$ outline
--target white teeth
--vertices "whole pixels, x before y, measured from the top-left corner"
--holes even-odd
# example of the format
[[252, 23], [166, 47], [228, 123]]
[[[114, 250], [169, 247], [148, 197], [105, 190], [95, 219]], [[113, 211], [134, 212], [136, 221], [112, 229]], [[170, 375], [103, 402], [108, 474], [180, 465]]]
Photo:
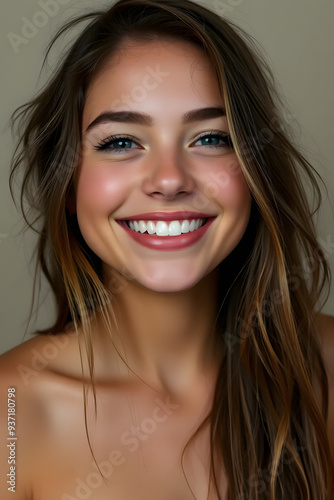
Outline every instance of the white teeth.
[[176, 220], [177, 221], [172, 221], [169, 225], [168, 231], [169, 229], [169, 235], [172, 236], [176, 236], [181, 234], [181, 227], [180, 222]]
[[181, 225], [181, 233], [188, 233], [189, 231], [189, 229], [190, 225], [188, 220], [184, 220]]
[[150, 220], [147, 224], [147, 231], [150, 235], [155, 233], [155, 224], [151, 221]]
[[170, 222], [169, 225], [164, 221], [158, 221], [155, 223], [149, 220], [146, 224], [143, 220], [137, 221], [128, 221], [127, 223], [129, 227], [137, 232], [144, 233], [146, 232], [151, 235], [154, 234], [158, 236], [177, 236], [183, 233], [193, 232], [193, 231], [198, 229], [204, 224], [206, 219], [194, 219], [190, 221], [188, 220], [181, 220], [183, 221], [175, 220]]
[[143, 221], [139, 221], [139, 229], [141, 233], [144, 233], [146, 230], [146, 225]]
[[157, 236], [168, 236], [169, 234], [168, 230], [168, 226], [166, 222], [162, 221], [158, 221], [156, 224], [156, 228], [155, 229]]

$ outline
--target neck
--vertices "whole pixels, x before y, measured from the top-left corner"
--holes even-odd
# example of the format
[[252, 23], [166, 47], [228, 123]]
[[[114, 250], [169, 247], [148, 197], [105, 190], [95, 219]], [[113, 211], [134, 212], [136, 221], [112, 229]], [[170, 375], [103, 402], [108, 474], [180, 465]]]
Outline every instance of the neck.
[[[100, 357], [105, 360], [105, 366], [110, 366], [111, 350], [116, 349], [126, 360], [131, 369], [141, 378], [158, 388], [177, 394], [189, 392], [190, 386], [198, 386], [198, 382], [214, 375], [218, 369], [221, 352], [221, 344], [215, 337], [215, 324], [218, 307], [217, 299], [218, 293], [217, 271], [213, 270], [195, 286], [188, 290], [175, 293], [156, 293], [130, 281], [124, 282], [121, 290], [113, 296], [111, 308], [113, 347], [99, 316], [97, 318]], [[120, 364], [118, 356], [118, 366], [129, 374], [125, 364]]]

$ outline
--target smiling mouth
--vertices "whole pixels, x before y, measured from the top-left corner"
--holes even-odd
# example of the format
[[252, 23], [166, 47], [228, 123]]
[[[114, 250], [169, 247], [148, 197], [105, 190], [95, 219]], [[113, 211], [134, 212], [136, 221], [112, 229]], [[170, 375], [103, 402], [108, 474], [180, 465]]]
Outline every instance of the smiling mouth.
[[164, 237], [165, 236], [177, 236], [198, 230], [200, 228], [208, 222], [208, 218], [203, 219], [192, 219], [165, 221], [156, 221], [154, 222], [150, 220], [146, 222], [142, 220], [127, 220], [126, 223], [129, 228], [137, 233], [146, 234]]

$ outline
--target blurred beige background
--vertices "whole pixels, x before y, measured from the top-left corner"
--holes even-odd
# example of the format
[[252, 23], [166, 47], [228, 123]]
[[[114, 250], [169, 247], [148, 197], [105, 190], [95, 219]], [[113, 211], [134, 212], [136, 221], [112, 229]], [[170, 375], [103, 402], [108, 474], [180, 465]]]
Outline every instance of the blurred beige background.
[[[334, 102], [332, 93], [334, 88], [333, 53], [334, 39], [334, 2], [329, 0], [218, 0], [201, 0], [203, 4], [235, 21], [253, 36], [261, 44], [274, 71], [279, 87], [289, 108], [288, 119], [296, 128], [303, 151], [322, 176], [329, 190], [329, 198], [333, 199], [334, 187], [333, 144]], [[14, 143], [7, 125], [11, 112], [35, 93], [43, 82], [43, 76], [39, 79], [40, 67], [46, 45], [52, 33], [71, 16], [88, 8], [109, 5], [110, 1], [96, 0], [9, 0], [1, 2], [0, 11], [1, 37], [0, 51], [1, 65], [1, 138], [0, 198], [1, 202], [0, 221], [0, 260], [1, 284], [0, 293], [1, 315], [0, 353], [22, 342], [31, 301], [33, 280], [33, 269], [30, 263], [34, 241], [34, 234], [21, 236], [22, 221], [11, 200], [8, 185], [9, 164]], [[319, 239], [329, 260], [334, 276], [334, 214], [329, 199], [325, 199], [318, 220]], [[31, 322], [26, 339], [36, 328], [47, 327], [53, 319], [53, 304], [49, 293], [40, 309], [37, 318]], [[324, 309], [328, 314], [334, 314], [334, 285], [331, 295]], [[41, 298], [45, 295], [47, 288], [44, 283]]]

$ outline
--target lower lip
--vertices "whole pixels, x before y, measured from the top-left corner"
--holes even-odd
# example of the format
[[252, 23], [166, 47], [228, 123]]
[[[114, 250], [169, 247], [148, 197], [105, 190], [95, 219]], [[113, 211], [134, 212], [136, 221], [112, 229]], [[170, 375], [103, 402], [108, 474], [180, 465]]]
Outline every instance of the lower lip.
[[146, 247], [156, 250], [166, 251], [181, 250], [194, 244], [201, 239], [211, 225], [215, 218], [216, 217], [210, 217], [202, 227], [192, 232], [186, 233], [176, 236], [162, 236], [150, 235], [147, 233], [141, 233], [130, 229], [125, 221], [117, 221], [124, 229], [134, 241]]

